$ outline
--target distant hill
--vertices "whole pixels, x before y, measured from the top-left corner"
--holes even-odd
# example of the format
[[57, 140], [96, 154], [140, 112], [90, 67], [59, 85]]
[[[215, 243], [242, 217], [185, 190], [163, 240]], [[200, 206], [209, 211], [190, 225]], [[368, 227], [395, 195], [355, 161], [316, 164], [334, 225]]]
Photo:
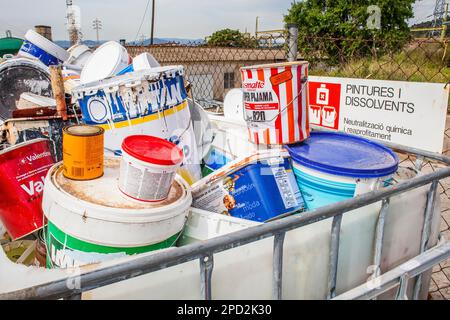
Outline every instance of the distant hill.
[[[199, 45], [205, 42], [203, 39], [192, 39], [172, 38], [154, 38], [154, 44], [161, 44], [174, 43], [184, 45], [192, 44]], [[94, 47], [103, 44], [109, 40], [103, 40], [99, 42], [92, 40], [83, 40], [82, 43], [90, 47]], [[150, 39], [146, 39], [143, 41], [137, 41], [127, 42], [127, 45], [150, 45]], [[70, 47], [70, 42], [66, 40], [56, 40], [55, 43], [62, 47], [66, 49]]]

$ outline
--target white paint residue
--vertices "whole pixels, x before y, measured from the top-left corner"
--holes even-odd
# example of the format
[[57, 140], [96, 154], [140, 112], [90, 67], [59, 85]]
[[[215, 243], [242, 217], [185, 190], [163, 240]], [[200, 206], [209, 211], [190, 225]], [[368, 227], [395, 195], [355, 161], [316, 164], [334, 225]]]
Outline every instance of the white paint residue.
[[49, 88], [49, 82], [46, 80], [41, 80], [29, 79], [25, 79], [27, 80], [23, 80], [24, 84], [29, 87], [31, 92], [36, 94], [38, 95], [42, 95], [42, 91], [44, 90], [48, 90]]

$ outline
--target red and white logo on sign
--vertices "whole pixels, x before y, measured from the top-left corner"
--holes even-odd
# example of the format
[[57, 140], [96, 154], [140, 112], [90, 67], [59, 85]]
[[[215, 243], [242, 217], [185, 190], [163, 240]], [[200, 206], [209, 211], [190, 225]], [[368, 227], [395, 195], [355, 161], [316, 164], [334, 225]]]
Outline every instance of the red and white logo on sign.
[[312, 124], [334, 129], [338, 129], [339, 122], [340, 102], [341, 85], [339, 84], [314, 82], [309, 82], [309, 90], [310, 112], [309, 111], [310, 123]]

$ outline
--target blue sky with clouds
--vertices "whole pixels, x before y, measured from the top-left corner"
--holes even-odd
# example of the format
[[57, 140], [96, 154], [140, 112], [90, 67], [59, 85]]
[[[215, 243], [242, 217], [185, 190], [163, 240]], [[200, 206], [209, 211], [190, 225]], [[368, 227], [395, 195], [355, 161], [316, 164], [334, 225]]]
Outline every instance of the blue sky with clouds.
[[[156, 16], [155, 37], [202, 38], [219, 29], [226, 28], [245, 30], [254, 33], [256, 16], [260, 17], [260, 29], [278, 29], [283, 27], [283, 16], [291, 5], [292, 0], [156, 0]], [[81, 8], [82, 31], [85, 39], [95, 39], [95, 31], [91, 28], [93, 19], [98, 18], [103, 22], [103, 29], [100, 33], [100, 38], [116, 40], [124, 38], [130, 41], [135, 39], [146, 5], [148, 0], [73, 0], [74, 4]], [[10, 29], [15, 36], [22, 36], [27, 30], [37, 24], [47, 24], [53, 26], [53, 39], [62, 40], [68, 38], [65, 25], [65, 0], [42, 0], [38, 1], [28, 0], [0, 0], [0, 36], [4, 35], [5, 30]], [[434, 0], [418, 0], [415, 5], [415, 17], [412, 21], [421, 21], [433, 13]], [[151, 8], [148, 9], [141, 32], [137, 35], [144, 34], [148, 37], [150, 33], [150, 24]]]

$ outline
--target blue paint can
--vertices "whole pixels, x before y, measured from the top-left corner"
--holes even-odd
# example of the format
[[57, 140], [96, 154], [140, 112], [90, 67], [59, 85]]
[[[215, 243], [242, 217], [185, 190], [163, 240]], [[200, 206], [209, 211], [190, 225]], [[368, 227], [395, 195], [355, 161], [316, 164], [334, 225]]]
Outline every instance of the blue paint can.
[[47, 66], [60, 64], [69, 59], [70, 54], [65, 50], [51, 41], [32, 30], [28, 30], [25, 35], [25, 39], [19, 51], [18, 55], [25, 57], [39, 60]]
[[193, 206], [205, 210], [254, 221], [262, 222], [304, 210], [304, 203], [294, 176], [288, 152], [279, 149], [261, 152], [248, 157], [238, 159], [221, 168], [200, 181], [193, 185]]
[[288, 146], [287, 148], [292, 158], [294, 172], [308, 210], [313, 210], [320, 207], [351, 198], [358, 195], [375, 190], [385, 185], [386, 181], [390, 179], [397, 170], [399, 161], [397, 156], [394, 152], [380, 144], [367, 139], [341, 133], [329, 132], [314, 132], [309, 139], [299, 144]]

